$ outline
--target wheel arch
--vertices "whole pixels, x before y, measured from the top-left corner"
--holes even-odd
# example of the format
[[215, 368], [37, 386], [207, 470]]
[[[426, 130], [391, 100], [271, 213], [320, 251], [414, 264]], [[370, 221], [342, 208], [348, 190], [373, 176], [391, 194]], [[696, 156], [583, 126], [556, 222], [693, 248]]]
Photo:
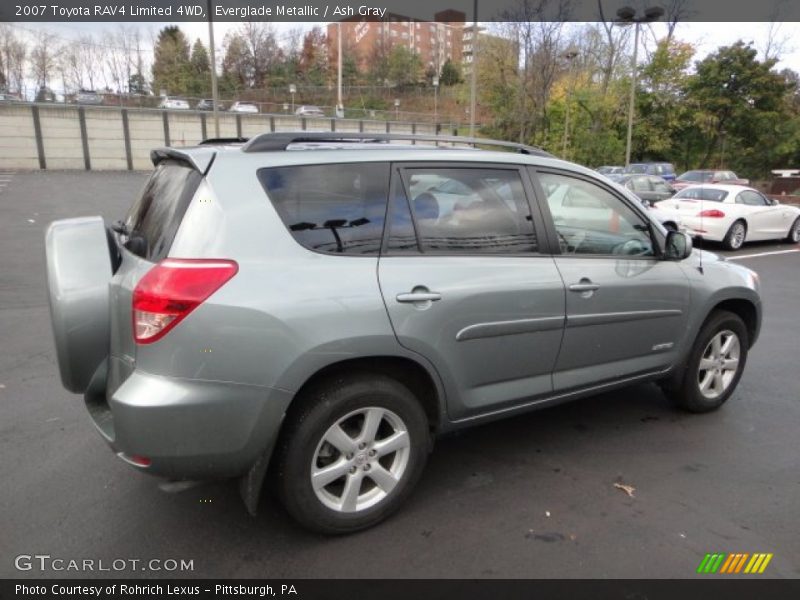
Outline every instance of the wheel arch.
[[273, 467], [274, 449], [281, 436], [285, 434], [286, 426], [301, 407], [302, 399], [305, 391], [330, 379], [344, 376], [350, 373], [373, 373], [389, 376], [408, 386], [418, 399], [428, 418], [432, 438], [445, 422], [446, 416], [446, 401], [444, 389], [436, 373], [430, 368], [407, 356], [387, 355], [370, 355], [345, 359], [320, 366], [298, 387], [287, 407], [281, 423], [270, 444], [247, 472], [239, 480], [240, 494], [250, 515], [256, 515], [259, 499], [269, 470]]
[[296, 392], [287, 410], [284, 423], [288, 421], [297, 409], [306, 391], [328, 380], [341, 378], [353, 373], [371, 373], [390, 377], [407, 386], [419, 401], [428, 418], [432, 433], [439, 429], [445, 412], [443, 391], [431, 372], [418, 362], [408, 357], [383, 355], [379, 356], [369, 356], [346, 359], [325, 365], [309, 376]]
[[732, 298], [719, 301], [711, 308], [703, 322], [704, 324], [715, 311], [723, 310], [735, 314], [741, 318], [746, 327], [748, 335], [748, 347], [751, 348], [755, 343], [758, 333], [759, 316], [757, 307], [749, 300], [742, 298]]

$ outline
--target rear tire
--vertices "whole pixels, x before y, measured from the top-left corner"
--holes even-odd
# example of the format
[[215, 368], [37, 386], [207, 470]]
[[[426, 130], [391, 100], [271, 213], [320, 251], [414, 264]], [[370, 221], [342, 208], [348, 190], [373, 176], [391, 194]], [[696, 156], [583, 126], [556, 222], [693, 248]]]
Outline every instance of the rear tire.
[[671, 385], [664, 385], [664, 391], [678, 407], [693, 413], [702, 413], [716, 410], [726, 402], [736, 388], [746, 363], [749, 344], [747, 329], [741, 318], [734, 313], [719, 310], [711, 314], [697, 336], [686, 364]]
[[278, 447], [277, 492], [287, 511], [306, 528], [325, 534], [346, 534], [375, 525], [397, 510], [411, 493], [424, 468], [430, 447], [429, 424], [425, 413], [415, 395], [397, 380], [382, 375], [362, 373], [329, 379], [308, 390], [297, 401], [299, 407], [287, 424]]
[[747, 228], [745, 222], [738, 220], [733, 223], [726, 234], [723, 240], [723, 244], [727, 250], [737, 250], [741, 248], [746, 240]]
[[800, 242], [800, 216], [794, 222], [789, 231], [786, 239], [784, 240], [788, 243], [796, 244]]

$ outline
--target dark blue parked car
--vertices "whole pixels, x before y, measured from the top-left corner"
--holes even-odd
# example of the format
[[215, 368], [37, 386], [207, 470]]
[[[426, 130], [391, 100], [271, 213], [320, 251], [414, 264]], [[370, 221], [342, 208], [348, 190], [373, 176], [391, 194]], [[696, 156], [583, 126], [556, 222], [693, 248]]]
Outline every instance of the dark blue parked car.
[[623, 173], [628, 174], [644, 174], [660, 176], [667, 181], [673, 181], [676, 177], [674, 167], [671, 163], [663, 162], [648, 162], [646, 163], [632, 163], [623, 169]]

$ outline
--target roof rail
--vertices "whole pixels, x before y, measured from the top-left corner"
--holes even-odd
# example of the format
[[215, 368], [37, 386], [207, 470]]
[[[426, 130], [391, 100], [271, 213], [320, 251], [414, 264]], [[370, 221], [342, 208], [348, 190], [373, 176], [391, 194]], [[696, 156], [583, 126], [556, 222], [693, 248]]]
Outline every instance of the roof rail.
[[436, 135], [367, 133], [303, 132], [262, 133], [254, 137], [243, 147], [243, 151], [247, 153], [285, 151], [290, 144], [335, 142], [354, 143], [388, 142], [395, 141], [430, 142], [468, 144], [474, 147], [483, 146], [491, 146], [512, 149], [522, 154], [527, 154], [545, 157], [553, 157], [553, 155], [539, 148], [517, 143], [481, 138]]
[[198, 145], [218, 145], [244, 143], [248, 142], [249, 138], [241, 137], [231, 137], [227, 138], [223, 137], [217, 138], [210, 138], [202, 140]]

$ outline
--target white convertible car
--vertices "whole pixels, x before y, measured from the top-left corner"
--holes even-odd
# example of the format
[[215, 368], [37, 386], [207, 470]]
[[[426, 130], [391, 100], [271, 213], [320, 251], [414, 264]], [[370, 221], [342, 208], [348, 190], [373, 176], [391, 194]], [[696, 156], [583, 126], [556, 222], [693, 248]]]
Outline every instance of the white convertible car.
[[686, 187], [671, 198], [654, 204], [664, 214], [673, 214], [680, 219], [681, 224], [688, 234], [708, 240], [722, 242], [727, 249], [737, 250], [747, 241], [783, 239], [791, 243], [800, 243], [800, 208], [771, 200], [753, 188], [739, 185], [708, 184]]

